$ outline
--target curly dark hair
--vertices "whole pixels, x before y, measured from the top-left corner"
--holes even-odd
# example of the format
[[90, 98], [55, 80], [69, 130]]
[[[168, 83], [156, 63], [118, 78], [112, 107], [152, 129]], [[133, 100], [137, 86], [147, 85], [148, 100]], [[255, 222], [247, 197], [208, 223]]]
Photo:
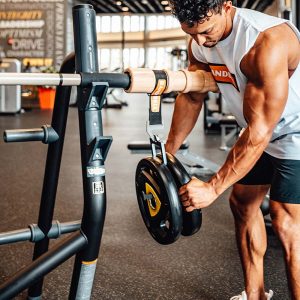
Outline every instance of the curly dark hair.
[[216, 13], [221, 13], [223, 4], [226, 0], [169, 0], [170, 5], [172, 9], [172, 14], [178, 19], [180, 23], [186, 23], [189, 27], [193, 27], [197, 23], [201, 23], [208, 19], [212, 14], [212, 12], [218, 14]]

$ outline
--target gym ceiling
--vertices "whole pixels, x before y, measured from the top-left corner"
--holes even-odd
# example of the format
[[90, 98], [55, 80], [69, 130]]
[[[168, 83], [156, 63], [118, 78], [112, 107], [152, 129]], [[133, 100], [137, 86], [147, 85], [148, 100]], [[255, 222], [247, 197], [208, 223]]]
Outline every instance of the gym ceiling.
[[[87, 3], [93, 5], [95, 10], [97, 14], [120, 14], [124, 13], [143, 14], [157, 14], [169, 12], [170, 8], [167, 0], [90, 0], [81, 2]], [[232, 2], [239, 7], [242, 7], [254, 9], [259, 11], [263, 11], [275, 0], [238, 0]]]

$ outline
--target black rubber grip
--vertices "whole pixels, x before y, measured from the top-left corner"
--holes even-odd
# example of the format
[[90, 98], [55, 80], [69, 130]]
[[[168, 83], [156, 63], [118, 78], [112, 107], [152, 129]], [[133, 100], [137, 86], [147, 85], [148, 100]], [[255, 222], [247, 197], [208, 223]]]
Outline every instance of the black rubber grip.
[[114, 73], [80, 73], [82, 79], [81, 84], [82, 86], [86, 86], [90, 85], [94, 82], [107, 82], [109, 86], [109, 87], [116, 88], [121, 88], [128, 89], [130, 85], [130, 78], [129, 74], [125, 73], [126, 74]]

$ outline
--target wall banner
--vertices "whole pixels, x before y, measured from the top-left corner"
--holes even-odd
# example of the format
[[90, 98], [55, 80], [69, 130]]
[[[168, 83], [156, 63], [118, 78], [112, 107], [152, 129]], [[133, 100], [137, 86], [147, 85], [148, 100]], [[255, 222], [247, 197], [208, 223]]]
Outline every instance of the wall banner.
[[52, 64], [56, 66], [60, 65], [65, 56], [65, 2], [62, 0], [0, 0], [0, 51], [3, 57], [14, 57], [20, 59], [27, 58], [48, 61], [44, 64]]

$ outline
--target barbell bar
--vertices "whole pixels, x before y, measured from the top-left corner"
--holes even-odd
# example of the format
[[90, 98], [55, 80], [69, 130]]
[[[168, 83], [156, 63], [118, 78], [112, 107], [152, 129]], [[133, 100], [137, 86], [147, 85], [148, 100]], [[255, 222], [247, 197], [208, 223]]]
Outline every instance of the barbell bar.
[[[0, 85], [12, 85], [61, 86], [87, 86], [93, 82], [107, 82], [110, 87], [117, 88], [124, 88], [127, 93], [150, 93], [155, 89], [156, 83], [155, 75], [153, 70], [145, 68], [130, 68], [125, 70], [125, 74], [117, 73], [89, 73], [69, 74], [57, 73], [53, 74], [45, 73], [0, 73]], [[173, 71], [167, 70], [163, 70], [167, 76], [167, 85], [164, 93], [175, 92], [180, 92], [184, 93], [191, 92], [200, 92], [204, 93], [209, 91], [216, 92], [219, 90], [210, 72], [199, 70], [193, 72], [185, 70]]]

